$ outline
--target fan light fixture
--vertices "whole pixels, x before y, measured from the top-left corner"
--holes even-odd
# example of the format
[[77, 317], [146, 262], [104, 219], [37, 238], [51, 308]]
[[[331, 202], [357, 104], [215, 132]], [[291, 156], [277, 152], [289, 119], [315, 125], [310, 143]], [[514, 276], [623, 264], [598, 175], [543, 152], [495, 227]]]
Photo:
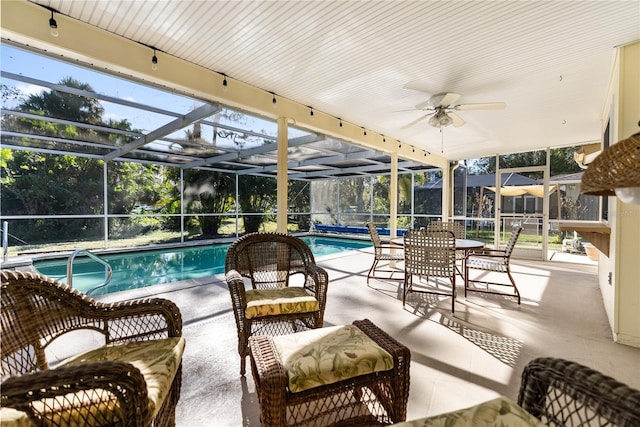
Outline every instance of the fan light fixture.
[[591, 162], [583, 175], [581, 182], [581, 194], [611, 196], [616, 195], [622, 202], [640, 205], [640, 132], [609, 147]]
[[49, 20], [50, 34], [54, 37], [58, 37], [59, 34], [58, 29], [57, 23], [54, 17], [54, 12], [55, 11], [51, 10], [51, 17]]
[[432, 115], [429, 119], [428, 123], [432, 126], [438, 128], [447, 126], [452, 124], [454, 122], [449, 115], [442, 109], [437, 109], [436, 113]]

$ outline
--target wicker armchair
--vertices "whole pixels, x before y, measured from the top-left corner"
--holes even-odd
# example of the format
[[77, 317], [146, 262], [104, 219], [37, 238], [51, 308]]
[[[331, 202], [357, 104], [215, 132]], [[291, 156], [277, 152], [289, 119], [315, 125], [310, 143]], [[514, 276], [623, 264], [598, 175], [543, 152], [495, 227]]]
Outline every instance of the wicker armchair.
[[[180, 396], [182, 356], [185, 340], [181, 337], [182, 321], [180, 311], [170, 300], [150, 299], [107, 304], [98, 302], [55, 280], [34, 273], [3, 270], [1, 274], [1, 355], [2, 382], [1, 387], [2, 425], [99, 426], [175, 426], [175, 409]], [[50, 344], [67, 333], [84, 329], [94, 331], [104, 336], [105, 345], [58, 363], [51, 369], [46, 353]]]
[[[489, 285], [504, 286], [511, 286], [514, 290], [513, 296], [517, 298], [518, 305], [521, 303], [521, 299], [520, 294], [510, 270], [510, 259], [518, 238], [523, 228], [518, 226], [513, 232], [504, 250], [484, 248], [470, 253], [465, 264], [465, 298], [467, 295], [467, 291], [489, 293], [502, 295], [503, 293], [491, 289]], [[493, 282], [486, 280], [470, 280], [469, 269], [480, 270], [485, 272], [504, 273], [508, 276], [510, 283]], [[474, 285], [476, 283], [486, 284], [484, 288], [480, 288]]]
[[555, 358], [538, 358], [531, 361], [524, 369], [518, 398], [518, 404], [545, 424], [551, 426], [607, 426], [612, 425], [623, 427], [640, 426], [640, 392], [592, 369], [573, 362]]
[[387, 268], [378, 268], [378, 263], [381, 261], [389, 263], [390, 262], [395, 261], [399, 262], [404, 260], [403, 246], [390, 241], [382, 241], [382, 240], [374, 223], [366, 223], [374, 248], [374, 261], [367, 275], [367, 282], [368, 284], [371, 277], [376, 278], [375, 273], [377, 272], [386, 272], [391, 273], [391, 279], [395, 272], [401, 272], [402, 270]]
[[[300, 239], [291, 235], [279, 233], [251, 233], [240, 238], [231, 245], [227, 252], [225, 264], [226, 279], [230, 293], [238, 333], [238, 350], [241, 361], [240, 375], [245, 375], [246, 358], [249, 350], [248, 343], [249, 337], [257, 332], [263, 335], [280, 335], [310, 329], [322, 327], [328, 287], [328, 273], [315, 263], [315, 259], [309, 247]], [[245, 286], [245, 278], [251, 288], [247, 290]]]

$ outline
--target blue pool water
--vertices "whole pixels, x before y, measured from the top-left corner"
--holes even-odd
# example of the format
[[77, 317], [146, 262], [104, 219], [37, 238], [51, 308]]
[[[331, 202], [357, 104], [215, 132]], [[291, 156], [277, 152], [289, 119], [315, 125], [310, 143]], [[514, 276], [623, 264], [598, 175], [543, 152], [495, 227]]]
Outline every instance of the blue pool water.
[[[229, 244], [215, 244], [211, 245], [140, 251], [103, 255], [99, 256], [109, 263], [113, 270], [113, 277], [108, 286], [91, 291], [91, 296], [101, 295], [126, 290], [167, 283], [200, 278], [223, 273], [226, 254]], [[80, 256], [74, 260], [73, 271], [73, 287], [85, 293], [105, 281], [105, 267], [85, 256]], [[309, 245], [316, 258], [347, 251], [370, 247], [371, 241], [312, 236], [303, 236], [302, 240]], [[62, 259], [35, 261], [33, 266], [42, 274], [66, 282], [67, 257]]]

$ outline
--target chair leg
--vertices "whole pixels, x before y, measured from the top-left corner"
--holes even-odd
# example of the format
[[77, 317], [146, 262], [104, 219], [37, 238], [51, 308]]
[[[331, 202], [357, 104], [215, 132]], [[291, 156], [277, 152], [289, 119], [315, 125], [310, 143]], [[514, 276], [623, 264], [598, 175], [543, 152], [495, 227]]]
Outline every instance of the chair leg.
[[370, 277], [374, 277], [375, 279], [375, 267], [376, 267], [378, 263], [378, 259], [376, 258], [373, 263], [367, 275], [367, 285], [369, 282]]
[[521, 304], [521, 300], [520, 293], [515, 283], [515, 281], [511, 274], [509, 269], [507, 269], [507, 272], [506, 272], [514, 288], [516, 296], [517, 296], [518, 304], [519, 305]]

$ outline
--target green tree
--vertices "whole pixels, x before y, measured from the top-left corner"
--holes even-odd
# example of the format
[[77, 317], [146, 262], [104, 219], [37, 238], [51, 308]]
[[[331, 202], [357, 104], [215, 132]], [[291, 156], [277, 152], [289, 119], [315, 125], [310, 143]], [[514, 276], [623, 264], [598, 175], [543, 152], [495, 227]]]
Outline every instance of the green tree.
[[[104, 213], [103, 174], [104, 162], [99, 159], [25, 151], [13, 151], [9, 155], [3, 150], [2, 185], [2, 213], [6, 215], [99, 215]], [[6, 120], [3, 115], [3, 129], [67, 139], [73, 139], [109, 141], [113, 144], [123, 145], [131, 139], [115, 132], [92, 130], [79, 125], [61, 124], [48, 121], [47, 117], [62, 118], [71, 121], [132, 131], [131, 124], [125, 119], [103, 121], [104, 109], [97, 99], [56, 90], [46, 91], [25, 97], [3, 89], [3, 101], [9, 97], [23, 100], [15, 109], [40, 115], [42, 119], [17, 119], [13, 116]], [[158, 197], [149, 189], [156, 176], [153, 165], [124, 166], [117, 162], [109, 165], [110, 213], [128, 213], [142, 191], [150, 199]], [[15, 234], [32, 243], [102, 237], [102, 222], [99, 218], [66, 219], [22, 221], [11, 226]], [[67, 76], [59, 84], [93, 93], [91, 86]], [[43, 148], [58, 148], [60, 142], [42, 141]]]
[[255, 175], [241, 175], [238, 180], [238, 202], [242, 215], [245, 231], [247, 233], [258, 232], [261, 224], [266, 220], [268, 210], [276, 204], [276, 184], [273, 178]]

